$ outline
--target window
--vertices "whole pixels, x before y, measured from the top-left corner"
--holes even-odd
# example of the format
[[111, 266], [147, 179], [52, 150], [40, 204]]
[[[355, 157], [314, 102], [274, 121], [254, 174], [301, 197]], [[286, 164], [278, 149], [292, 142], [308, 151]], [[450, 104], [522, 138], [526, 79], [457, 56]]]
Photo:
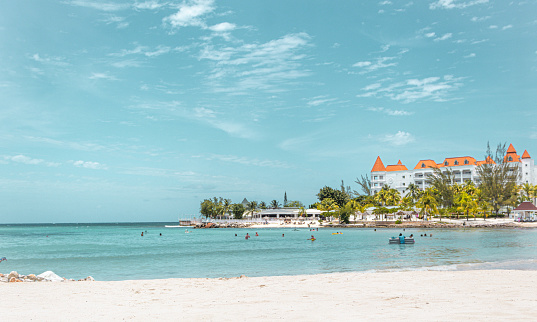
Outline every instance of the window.
[[401, 185], [405, 186], [405, 183], [404, 183]]
[[375, 188], [377, 185], [378, 187], [378, 183], [374, 183]]
[[382, 187], [383, 185], [383, 183], [380, 183], [379, 186]]
[[446, 166], [450, 165], [449, 164], [448, 161], [445, 161], [444, 164]]
[[459, 163], [456, 159], [456, 161], [454, 161], [454, 165], [459, 165]]
[[375, 176], [374, 175], [373, 180], [377, 180], [377, 176]]
[[379, 180], [383, 180], [383, 176], [379, 176]]
[[402, 176], [403, 180], [405, 177], [406, 176]]
[[422, 168], [425, 168], [425, 164], [423, 162], [421, 165]]
[[466, 158], [464, 162], [465, 165], [469, 164], [469, 162]]
[[513, 161], [513, 159], [510, 155], [508, 158], [508, 161]]

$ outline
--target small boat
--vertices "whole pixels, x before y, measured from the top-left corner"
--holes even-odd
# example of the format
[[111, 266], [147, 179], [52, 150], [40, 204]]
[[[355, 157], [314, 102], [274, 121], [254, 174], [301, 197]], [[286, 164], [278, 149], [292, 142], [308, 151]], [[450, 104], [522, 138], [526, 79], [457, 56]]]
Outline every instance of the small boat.
[[389, 240], [389, 244], [414, 244], [415, 242], [414, 238], [406, 237], [403, 236], [399, 237], [391, 237]]

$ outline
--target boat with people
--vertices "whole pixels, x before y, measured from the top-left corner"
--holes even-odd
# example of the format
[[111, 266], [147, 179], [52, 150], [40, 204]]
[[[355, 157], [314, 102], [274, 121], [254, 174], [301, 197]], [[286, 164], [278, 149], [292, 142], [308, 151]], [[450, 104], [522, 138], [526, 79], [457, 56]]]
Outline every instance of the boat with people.
[[393, 237], [389, 238], [389, 244], [414, 244], [415, 242], [414, 238], [402, 236], [398, 236], [400, 237]]

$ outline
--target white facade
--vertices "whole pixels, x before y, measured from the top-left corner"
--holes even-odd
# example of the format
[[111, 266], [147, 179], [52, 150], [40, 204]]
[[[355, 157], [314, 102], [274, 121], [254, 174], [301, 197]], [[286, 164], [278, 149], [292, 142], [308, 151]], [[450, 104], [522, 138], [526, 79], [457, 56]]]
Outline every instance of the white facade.
[[[408, 169], [400, 162], [395, 165], [384, 166], [379, 156], [371, 172], [371, 190], [373, 194], [381, 190], [383, 186], [387, 185], [391, 188], [397, 189], [402, 195], [406, 194], [407, 187], [412, 183], [422, 190], [430, 186], [427, 178], [434, 173], [432, 167], [451, 170], [454, 175], [455, 183], [463, 184], [467, 181], [472, 181], [478, 185], [479, 179], [477, 172], [477, 168], [486, 161], [477, 161], [474, 157], [465, 157], [447, 158], [441, 163], [437, 163], [432, 160], [420, 160], [416, 166], [412, 169]], [[517, 164], [520, 173], [517, 184], [529, 183], [534, 185], [537, 184], [537, 170], [534, 159], [530, 157], [526, 150], [521, 158], [516, 152], [511, 144], [506, 155], [506, 161]]]

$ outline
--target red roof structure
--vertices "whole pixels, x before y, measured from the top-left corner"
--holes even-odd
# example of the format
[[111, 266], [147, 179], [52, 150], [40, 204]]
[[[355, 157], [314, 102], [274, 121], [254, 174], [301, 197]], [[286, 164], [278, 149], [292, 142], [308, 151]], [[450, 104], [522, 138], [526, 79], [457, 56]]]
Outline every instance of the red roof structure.
[[532, 203], [528, 201], [525, 201], [521, 203], [517, 208], [513, 209], [513, 211], [537, 211], [537, 207]]
[[529, 159], [531, 158], [528, 152], [526, 151], [528, 150], [525, 150], [522, 156], [522, 159]]
[[416, 165], [414, 169], [423, 169], [432, 167], [434, 168], [438, 168], [438, 166], [434, 160], [420, 160], [417, 165]]
[[378, 156], [372, 169], [371, 172], [375, 172], [386, 171], [386, 167], [383, 164], [380, 158], [380, 156]]

